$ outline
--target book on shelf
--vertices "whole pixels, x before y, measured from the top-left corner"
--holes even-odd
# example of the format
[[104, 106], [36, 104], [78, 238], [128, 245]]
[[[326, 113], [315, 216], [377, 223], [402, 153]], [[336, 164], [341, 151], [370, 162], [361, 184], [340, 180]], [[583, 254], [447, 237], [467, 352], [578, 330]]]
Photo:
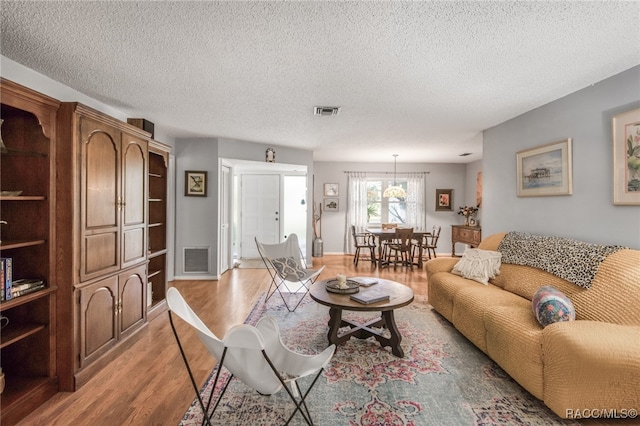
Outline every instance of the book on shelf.
[[364, 277], [356, 277], [352, 279], [357, 282], [360, 286], [367, 287], [371, 286], [378, 283], [378, 281], [376, 278]]
[[382, 301], [386, 301], [390, 299], [390, 295], [385, 291], [380, 289], [381, 290], [371, 290], [364, 292], [359, 292], [351, 295], [350, 299], [363, 304], [370, 304]]
[[0, 262], [0, 301], [4, 301], [5, 299], [5, 287], [4, 266], [4, 259], [1, 259]]
[[12, 290], [11, 288], [12, 298], [13, 298], [28, 294], [41, 289], [45, 287], [44, 281], [40, 279], [20, 279], [12, 281]]
[[43, 281], [38, 285], [33, 286], [26, 288], [24, 288], [20, 290], [16, 290], [12, 289], [12, 298], [16, 298], [22, 296], [38, 291], [45, 288], [46, 287]]
[[1, 258], [0, 260], [2, 272], [2, 284], [3, 290], [2, 294], [3, 296], [3, 300], [9, 300], [12, 298], [12, 294], [11, 290], [12, 286], [12, 258]]

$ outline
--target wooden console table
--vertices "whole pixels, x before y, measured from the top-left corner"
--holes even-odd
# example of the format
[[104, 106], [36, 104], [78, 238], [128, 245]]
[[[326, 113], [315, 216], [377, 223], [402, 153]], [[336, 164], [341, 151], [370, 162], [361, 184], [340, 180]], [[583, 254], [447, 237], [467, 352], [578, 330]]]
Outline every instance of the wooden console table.
[[451, 235], [452, 243], [452, 256], [456, 256], [455, 253], [455, 245], [457, 242], [461, 243], [468, 244], [473, 247], [477, 247], [481, 241], [481, 228], [477, 226], [452, 225], [452, 231]]

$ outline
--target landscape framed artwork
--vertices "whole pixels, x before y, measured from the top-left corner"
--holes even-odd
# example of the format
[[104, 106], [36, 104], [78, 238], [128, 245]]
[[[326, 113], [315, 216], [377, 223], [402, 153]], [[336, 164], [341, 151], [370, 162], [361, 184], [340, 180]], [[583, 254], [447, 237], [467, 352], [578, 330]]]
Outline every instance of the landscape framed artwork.
[[435, 211], [452, 211], [452, 195], [453, 189], [436, 189], [436, 201], [435, 199], [436, 206]]
[[612, 120], [613, 154], [613, 203], [616, 205], [640, 205], [640, 108], [614, 116]]
[[517, 197], [542, 196], [571, 195], [573, 190], [572, 185], [572, 139], [568, 139], [521, 151], [516, 153]]
[[325, 198], [324, 201], [324, 211], [333, 212], [337, 212], [339, 206], [338, 202], [338, 198]]
[[185, 171], [185, 196], [194, 196], [207, 197], [207, 171]]

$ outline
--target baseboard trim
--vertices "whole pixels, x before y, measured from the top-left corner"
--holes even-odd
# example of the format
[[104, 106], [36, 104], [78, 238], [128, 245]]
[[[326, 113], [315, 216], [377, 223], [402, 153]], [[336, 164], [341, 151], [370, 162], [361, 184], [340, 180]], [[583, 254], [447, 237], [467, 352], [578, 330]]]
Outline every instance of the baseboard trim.
[[173, 280], [180, 280], [187, 281], [191, 280], [193, 281], [212, 280], [217, 281], [219, 280], [219, 276], [211, 275], [175, 275]]

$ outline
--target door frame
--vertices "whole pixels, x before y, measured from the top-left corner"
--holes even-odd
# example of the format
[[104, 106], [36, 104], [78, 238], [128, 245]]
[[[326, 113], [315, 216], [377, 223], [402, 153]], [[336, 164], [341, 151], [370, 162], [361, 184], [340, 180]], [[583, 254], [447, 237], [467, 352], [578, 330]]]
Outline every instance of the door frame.
[[[229, 165], [225, 164], [221, 161], [219, 170], [220, 176], [219, 180], [220, 184], [219, 192], [221, 200], [218, 204], [219, 210], [218, 218], [219, 222], [218, 228], [220, 231], [218, 250], [219, 255], [218, 262], [219, 275], [225, 272], [233, 267], [233, 245], [232, 241], [233, 217], [233, 206], [232, 208], [233, 198], [232, 194], [233, 186], [233, 168]], [[223, 228], [223, 218], [227, 217], [227, 226], [226, 231]], [[226, 239], [222, 236], [222, 232], [226, 232]], [[227, 241], [227, 247], [223, 247], [224, 241]], [[223, 178], [226, 173], [227, 179]]]
[[[257, 161], [243, 160], [227, 158], [221, 158], [218, 169], [219, 177], [222, 173], [222, 167], [223, 165], [231, 168], [231, 177], [228, 183], [229, 187], [230, 201], [229, 205], [231, 209], [230, 216], [232, 219], [231, 233], [228, 245], [228, 252], [231, 257], [230, 264], [232, 266], [233, 258], [233, 247], [234, 241], [239, 241], [241, 233], [240, 224], [236, 222], [239, 216], [237, 209], [240, 209], [239, 202], [240, 193], [235, 182], [239, 182], [238, 176], [249, 173], [258, 174], [277, 174], [281, 176], [288, 175], [301, 175], [307, 177], [307, 205], [313, 205], [310, 201], [313, 194], [313, 188], [307, 165], [296, 164], [266, 163]], [[310, 225], [310, 214], [308, 211], [307, 216], [307, 234], [309, 233]], [[310, 250], [308, 238], [307, 239], [307, 249], [305, 253], [305, 257], [309, 257]], [[218, 238], [218, 251], [222, 252], [220, 245], [223, 239]], [[280, 210], [284, 215], [282, 203], [282, 197], [280, 197]], [[280, 179], [280, 191], [282, 191], [283, 179]], [[218, 229], [220, 229], [220, 214], [218, 214]], [[237, 251], [241, 257], [241, 248]], [[233, 234], [237, 229], [238, 235]]]

